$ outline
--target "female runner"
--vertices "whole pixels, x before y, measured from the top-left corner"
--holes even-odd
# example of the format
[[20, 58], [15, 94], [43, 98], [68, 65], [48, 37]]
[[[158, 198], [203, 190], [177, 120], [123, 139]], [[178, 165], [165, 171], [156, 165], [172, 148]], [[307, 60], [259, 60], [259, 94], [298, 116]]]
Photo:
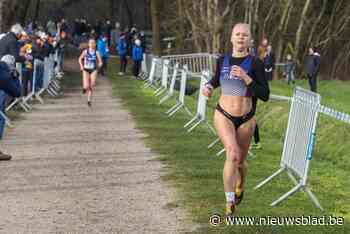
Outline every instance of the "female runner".
[[250, 143], [255, 127], [256, 122], [254, 117], [255, 111], [254, 107], [258, 98], [264, 101], [269, 100], [269, 87], [265, 77], [264, 66], [261, 60], [249, 54], [249, 43], [251, 39], [250, 27], [248, 24], [238, 23], [233, 28], [231, 39], [233, 47], [232, 52], [219, 58], [215, 76], [206, 85], [202, 91], [205, 96], [211, 97], [213, 90], [221, 85], [221, 95], [214, 116], [214, 124], [220, 139], [226, 150], [226, 160], [224, 164], [223, 175], [223, 179], [226, 202], [226, 215], [233, 215], [235, 208], [241, 201], [243, 196], [245, 177], [247, 172], [246, 157], [249, 149]]
[[84, 95], [87, 91], [88, 106], [91, 107], [91, 100], [94, 87], [95, 88], [98, 71], [102, 66], [102, 61], [101, 57], [96, 49], [96, 43], [95, 39], [90, 39], [88, 45], [88, 49], [85, 49], [81, 54], [79, 58], [80, 70], [82, 71], [83, 75], [83, 93]]

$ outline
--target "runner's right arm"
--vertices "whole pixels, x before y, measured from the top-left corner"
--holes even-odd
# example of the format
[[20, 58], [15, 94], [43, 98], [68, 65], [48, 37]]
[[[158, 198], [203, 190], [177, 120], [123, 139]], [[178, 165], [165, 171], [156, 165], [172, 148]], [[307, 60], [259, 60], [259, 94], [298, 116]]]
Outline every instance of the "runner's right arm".
[[83, 71], [83, 61], [85, 54], [85, 49], [81, 54], [79, 58], [79, 60], [80, 70]]

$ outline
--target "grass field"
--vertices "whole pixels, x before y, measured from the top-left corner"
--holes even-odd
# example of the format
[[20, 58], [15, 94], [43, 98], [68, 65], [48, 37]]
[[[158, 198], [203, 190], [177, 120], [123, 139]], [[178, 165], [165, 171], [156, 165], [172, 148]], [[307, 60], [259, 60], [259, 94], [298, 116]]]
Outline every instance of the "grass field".
[[[255, 157], [248, 158], [249, 168], [246, 187], [245, 197], [237, 211], [238, 216], [262, 217], [311, 216], [320, 217], [327, 216], [343, 217], [346, 225], [340, 226], [296, 226], [291, 225], [245, 226], [227, 226], [222, 224], [218, 227], [209, 226], [209, 217], [214, 214], [223, 214], [225, 204], [222, 181], [222, 170], [225, 156], [218, 157], [214, 155], [223, 147], [219, 144], [211, 150], [207, 150], [207, 145], [216, 138], [203, 126], [189, 134], [183, 129], [183, 125], [190, 119], [182, 110], [170, 119], [166, 117], [165, 112], [174, 104], [174, 100], [167, 102], [163, 106], [158, 105], [159, 98], [154, 97], [152, 88], [143, 89], [141, 81], [134, 80], [129, 76], [117, 76], [117, 66], [109, 66], [109, 76], [113, 84], [114, 94], [122, 99], [125, 107], [131, 111], [137, 123], [137, 127], [149, 134], [145, 140], [148, 146], [161, 155], [159, 159], [164, 163], [166, 170], [166, 175], [163, 179], [177, 188], [179, 198], [175, 204], [169, 204], [169, 208], [176, 206], [184, 207], [190, 214], [194, 221], [200, 225], [196, 232], [201, 233], [299, 233], [303, 232], [314, 233], [350, 233], [350, 170], [349, 125], [321, 115], [317, 130], [317, 139], [309, 177], [310, 188], [319, 199], [326, 212], [322, 212], [313, 206], [307, 195], [302, 192], [297, 193], [276, 207], [270, 207], [269, 204], [294, 186], [285, 173], [279, 176], [259, 190], [253, 190], [255, 185], [278, 169], [283, 145], [283, 135], [286, 129], [289, 107], [288, 103], [273, 101], [265, 103], [259, 102], [257, 113], [257, 118], [260, 128], [263, 149], [253, 152]], [[350, 113], [349, 97], [350, 83], [335, 81], [325, 81], [319, 83], [319, 89], [322, 96], [322, 103], [338, 110]], [[281, 81], [274, 81], [271, 86], [272, 94], [291, 95], [293, 89]], [[213, 111], [219, 95], [217, 90], [215, 96], [209, 101], [208, 117], [210, 123], [212, 119]], [[186, 97], [186, 104], [193, 113], [195, 110], [197, 93]], [[297, 85], [307, 87], [307, 82], [298, 80]]]

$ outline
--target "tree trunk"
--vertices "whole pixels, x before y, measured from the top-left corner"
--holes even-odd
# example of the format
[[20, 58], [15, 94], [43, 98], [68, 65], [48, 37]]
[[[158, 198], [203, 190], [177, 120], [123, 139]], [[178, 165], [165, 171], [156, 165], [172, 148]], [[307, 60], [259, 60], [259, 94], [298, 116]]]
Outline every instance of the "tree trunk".
[[4, 15], [4, 5], [6, 5], [5, 2], [5, 0], [0, 0], [0, 33], [3, 33], [5, 30]]
[[127, 18], [128, 26], [131, 27], [133, 26], [133, 16], [129, 5], [127, 0], [124, 0], [123, 3], [126, 10], [127, 16]]
[[110, 10], [109, 14], [110, 12], [109, 16], [110, 20], [113, 20], [114, 18], [115, 4], [115, 0], [109, 0], [109, 10]]
[[317, 20], [314, 23], [311, 30], [310, 31], [307, 43], [307, 46], [310, 46], [311, 43], [313, 38], [314, 33], [326, 10], [328, 0], [323, 0], [322, 8], [319, 15], [318, 16]]
[[306, 15], [310, 5], [311, 1], [312, 0], [307, 0], [305, 3], [300, 20], [298, 28], [296, 33], [295, 46], [295, 58], [298, 59], [299, 52], [300, 48], [299, 49], [300, 45], [301, 39], [303, 27], [306, 19]]
[[21, 15], [19, 17], [19, 22], [23, 25], [25, 25], [26, 21], [26, 18], [28, 13], [29, 7], [30, 9], [31, 0], [25, 0], [25, 2], [21, 10]]
[[161, 54], [160, 37], [160, 22], [159, 15], [160, 17], [159, 1], [157, 0], [151, 0], [151, 8], [152, 26], [152, 49], [154, 54], [158, 56], [162, 55]]
[[9, 30], [11, 26], [15, 21], [17, 12], [14, 10], [17, 3], [17, 1], [15, 0], [0, 0], [0, 32], [5, 32]]
[[41, 0], [37, 0], [37, 3], [35, 9], [34, 19], [33, 20], [34, 22], [37, 21], [37, 20], [39, 16], [40, 6]]
[[178, 18], [179, 23], [177, 29], [177, 35], [176, 44], [178, 48], [184, 48], [185, 46], [185, 40], [186, 36], [185, 27], [185, 20], [184, 22], [185, 17], [184, 12], [184, 8], [182, 0], [177, 0], [177, 13], [179, 17]]
[[291, 10], [292, 4], [292, 0], [288, 0], [288, 1], [284, 9], [283, 10], [282, 16], [278, 26], [278, 28], [274, 33], [274, 34], [270, 40], [271, 41], [273, 40], [274, 36], [277, 32], [278, 36], [278, 38], [277, 49], [275, 55], [276, 61], [279, 62], [281, 61], [283, 50], [283, 45], [284, 39], [283, 37], [288, 27], [287, 27]]

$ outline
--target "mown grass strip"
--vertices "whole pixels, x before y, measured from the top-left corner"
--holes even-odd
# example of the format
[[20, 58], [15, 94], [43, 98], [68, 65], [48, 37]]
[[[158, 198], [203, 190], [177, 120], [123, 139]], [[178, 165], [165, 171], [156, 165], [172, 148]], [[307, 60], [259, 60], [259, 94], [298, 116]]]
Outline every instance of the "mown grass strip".
[[[121, 98], [125, 108], [131, 111], [137, 123], [137, 127], [150, 135], [145, 140], [148, 146], [161, 155], [159, 159], [164, 163], [167, 173], [164, 179], [175, 186], [179, 192], [177, 205], [185, 207], [192, 215], [195, 222], [202, 224], [197, 233], [298, 233], [302, 232], [317, 233], [350, 233], [350, 227], [348, 223], [350, 219], [350, 173], [349, 169], [350, 161], [350, 151], [348, 139], [350, 129], [347, 125], [322, 116], [319, 125], [314, 159], [311, 164], [310, 186], [327, 212], [323, 213], [313, 206], [308, 197], [302, 192], [297, 193], [278, 206], [273, 208], [268, 204], [292, 188], [292, 183], [284, 173], [256, 192], [253, 187], [264, 178], [278, 169], [283, 145], [283, 137], [286, 127], [289, 108], [288, 103], [272, 101], [265, 103], [259, 103], [257, 120], [260, 126], [263, 149], [252, 153], [257, 157], [249, 159], [249, 172], [246, 188], [245, 199], [239, 207], [237, 216], [265, 217], [270, 216], [279, 217], [309, 215], [319, 217], [325, 215], [341, 216], [345, 218], [345, 226], [298, 226], [294, 225], [258, 226], [229, 226], [211, 227], [208, 222], [210, 215], [216, 213], [223, 214], [224, 200], [222, 181], [222, 169], [225, 158], [213, 156], [223, 147], [218, 145], [211, 150], [206, 149], [208, 144], [215, 139], [203, 125], [189, 134], [182, 127], [190, 118], [181, 111], [171, 118], [166, 117], [165, 113], [174, 103], [173, 99], [162, 106], [158, 105], [159, 98], [153, 97], [153, 89], [143, 89], [143, 83], [126, 76], [117, 76], [116, 66], [110, 66], [109, 72], [115, 96]], [[324, 101], [330, 104], [336, 102], [338, 107], [346, 111], [349, 107], [346, 100], [347, 95], [331, 91], [329, 89], [345, 90], [344, 85], [350, 88], [349, 84], [327, 81], [320, 84], [321, 93], [324, 92]], [[272, 89], [274, 93], [281, 95], [287, 95], [292, 93], [290, 87], [280, 81], [273, 82]], [[194, 113], [197, 94], [185, 98], [187, 105]], [[211, 122], [213, 114], [213, 108], [218, 97], [218, 91], [209, 104], [208, 117]], [[305, 81], [298, 81], [299, 84], [306, 87]]]

